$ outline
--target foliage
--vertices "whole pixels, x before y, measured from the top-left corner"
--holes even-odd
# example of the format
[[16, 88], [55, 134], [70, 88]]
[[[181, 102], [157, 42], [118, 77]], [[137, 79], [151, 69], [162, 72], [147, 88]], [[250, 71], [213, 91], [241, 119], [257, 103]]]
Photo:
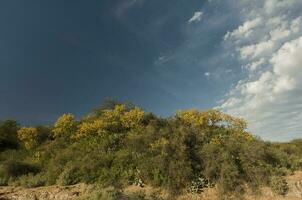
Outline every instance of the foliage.
[[2, 172], [4, 177], [17, 177], [23, 175], [29, 174], [31, 173], [35, 174], [39, 172], [39, 168], [37, 166], [27, 163], [19, 161], [12, 160], [4, 162], [1, 166], [2, 170]]
[[[286, 143], [275, 143], [265, 142], [246, 131], [247, 123], [242, 119], [236, 118], [216, 110], [201, 111], [197, 110], [188, 110], [180, 111], [174, 116], [167, 118], [161, 118], [156, 116], [130, 104], [124, 104], [111, 101], [78, 120], [71, 114], [65, 114], [58, 118], [53, 126], [21, 127], [14, 121], [6, 121], [0, 125], [0, 141], [7, 146], [1, 147], [0, 158], [0, 184], [14, 184], [29, 187], [54, 184], [67, 185], [83, 182], [88, 183], [95, 183], [103, 187], [113, 187], [115, 192], [99, 192], [89, 199], [118, 199], [120, 194], [116, 192], [131, 184], [135, 184], [140, 186], [149, 185], [165, 189], [172, 195], [178, 195], [184, 192], [200, 193], [206, 187], [216, 186], [222, 199], [233, 197], [239, 199], [244, 192], [246, 186], [255, 191], [263, 185], [270, 185], [278, 191], [285, 192], [285, 185], [278, 177], [302, 168], [302, 140], [297, 140]], [[143, 195], [135, 194], [133, 198], [139, 199], [150, 198]], [[18, 148], [20, 141], [25, 148]], [[155, 196], [153, 199], [161, 199]]]
[[7, 120], [5, 121], [0, 123], [0, 152], [5, 150], [8, 149], [16, 149], [18, 146], [17, 131], [19, 128], [19, 124], [14, 120]]
[[79, 180], [78, 168], [75, 166], [69, 165], [68, 167], [68, 164], [59, 176], [57, 182], [58, 185], [65, 186], [72, 185], [78, 183], [80, 179]]
[[200, 176], [199, 176], [195, 178], [191, 181], [191, 183], [188, 188], [188, 191], [189, 193], [198, 194], [202, 192], [204, 188], [206, 188], [211, 187], [211, 183], [206, 179]]
[[12, 181], [10, 181], [9, 185], [14, 186], [21, 186], [27, 188], [33, 188], [43, 186], [46, 184], [46, 181], [44, 177], [40, 174], [35, 175], [31, 173], [30, 174], [19, 176], [21, 177], [16, 178]]
[[8, 178], [6, 177], [0, 177], [0, 186], [7, 186], [8, 184]]
[[53, 133], [55, 138], [64, 137], [70, 137], [76, 130], [77, 123], [76, 123], [74, 115], [70, 114], [63, 114], [62, 116], [58, 118], [54, 125], [54, 127], [52, 131]]
[[270, 185], [271, 185], [272, 190], [275, 194], [282, 195], [286, 195], [289, 189], [287, 182], [284, 177], [279, 177], [273, 176], [275, 177], [272, 177]]
[[38, 132], [36, 128], [32, 127], [22, 127], [22, 128], [18, 130], [18, 136], [19, 140], [23, 143], [25, 148], [29, 150], [37, 146], [38, 144]]
[[40, 126], [35, 127], [37, 131], [37, 141], [39, 145], [40, 145], [45, 142], [46, 142], [51, 139], [51, 135], [52, 135], [51, 131], [52, 131], [51, 127], [47, 126], [40, 125]]
[[99, 136], [101, 137], [111, 132], [116, 133], [129, 130], [130, 129], [139, 126], [143, 119], [145, 114], [142, 110], [136, 107], [130, 110], [124, 105], [117, 105], [111, 110], [103, 110], [101, 114], [97, 117], [93, 117], [89, 118], [84, 122], [79, 125], [79, 129], [77, 132], [76, 138], [80, 138], [90, 136]]
[[122, 195], [122, 193], [120, 191], [116, 190], [103, 190], [105, 191], [98, 192], [95, 194], [94, 194], [92, 198], [94, 198], [96, 200], [117, 200], [121, 199]]

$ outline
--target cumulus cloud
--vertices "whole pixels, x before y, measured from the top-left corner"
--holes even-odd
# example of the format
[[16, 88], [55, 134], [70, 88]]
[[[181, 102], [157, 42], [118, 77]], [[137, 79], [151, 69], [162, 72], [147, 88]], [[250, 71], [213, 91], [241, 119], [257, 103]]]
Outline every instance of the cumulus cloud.
[[188, 22], [190, 23], [197, 22], [201, 21], [203, 14], [203, 12], [197, 11], [199, 12], [195, 12], [193, 16], [192, 15], [192, 19], [191, 17]]
[[280, 0], [268, 0], [264, 1], [258, 0], [243, 0], [240, 4], [242, 10], [241, 12], [242, 24], [233, 30], [226, 33], [224, 37], [224, 44], [231, 48], [230, 55], [235, 55], [244, 67], [242, 69], [246, 71], [246, 77], [239, 81], [238, 84], [229, 91], [222, 103], [219, 107], [225, 111], [246, 118], [250, 124], [250, 130], [266, 139], [275, 140], [287, 140], [298, 137], [302, 137], [302, 68], [302, 5], [302, 0], [292, 0], [288, 1]]

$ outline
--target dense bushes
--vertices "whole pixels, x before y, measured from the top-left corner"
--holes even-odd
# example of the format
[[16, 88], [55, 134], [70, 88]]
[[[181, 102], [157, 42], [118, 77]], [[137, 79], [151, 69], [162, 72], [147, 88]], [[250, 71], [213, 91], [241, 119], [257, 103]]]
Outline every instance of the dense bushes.
[[1, 123], [0, 124], [0, 152], [5, 150], [8, 149], [14, 149], [18, 148], [17, 130], [19, 129], [19, 125], [16, 121], [12, 120], [7, 120]]
[[280, 194], [285, 192], [283, 181], [271, 177], [279, 177], [285, 175], [288, 171], [297, 170], [302, 166], [302, 142], [298, 140], [285, 144], [267, 143], [246, 132], [246, 124], [244, 120], [235, 118], [215, 110], [206, 111], [190, 110], [178, 112], [174, 117], [164, 119], [148, 113], [130, 104], [110, 103], [97, 109], [92, 113], [77, 121], [73, 115], [69, 114], [64, 115], [58, 119], [53, 128], [44, 126], [29, 128], [19, 128], [16, 123], [8, 122], [4, 124], [13, 135], [8, 137], [0, 128], [1, 141], [9, 141], [16, 144], [21, 149], [10, 152], [6, 150], [1, 153], [0, 184], [7, 184], [9, 180], [17, 185], [32, 187], [47, 184], [69, 185], [81, 182], [96, 183], [104, 187], [111, 186], [119, 190], [130, 184], [136, 184], [142, 186], [146, 184], [167, 189], [173, 196], [186, 191], [201, 193], [204, 187], [218, 186], [221, 198], [225, 199], [232, 196], [243, 194], [246, 186], [256, 191], [261, 186], [270, 184]]
[[270, 184], [273, 192], [279, 195], [286, 195], [289, 189], [288, 185], [286, 181], [283, 177], [274, 177], [276, 176], [272, 177], [271, 182]]
[[20, 176], [15, 178], [11, 178], [8, 182], [7, 184], [13, 186], [21, 186], [27, 188], [31, 188], [43, 186], [47, 183], [46, 182], [45, 176], [44, 178], [42, 174], [37, 174], [35, 175], [30, 173], [30, 174]]
[[3, 169], [1, 170], [4, 175], [4, 176], [11, 177], [17, 177], [22, 175], [26, 175], [31, 173], [35, 174], [39, 172], [39, 168], [36, 166], [28, 163], [13, 160], [9, 161], [8, 161], [2, 164], [1, 168]]

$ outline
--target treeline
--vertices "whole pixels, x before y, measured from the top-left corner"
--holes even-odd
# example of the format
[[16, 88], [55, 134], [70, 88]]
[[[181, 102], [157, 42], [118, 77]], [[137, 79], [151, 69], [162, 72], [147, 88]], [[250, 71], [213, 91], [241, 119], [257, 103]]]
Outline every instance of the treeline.
[[187, 192], [198, 193], [207, 187], [217, 187], [221, 199], [238, 198], [249, 188], [256, 192], [260, 186], [272, 186], [274, 191], [279, 194], [286, 194], [288, 188], [283, 176], [296, 170], [302, 169], [302, 140], [296, 140], [289, 143], [275, 143], [265, 142], [246, 131], [246, 121], [236, 118], [215, 110], [202, 111], [196, 110], [186, 110], [177, 112], [173, 117], [161, 118], [132, 105], [109, 101], [78, 121], [72, 114], [65, 114], [58, 118], [53, 126], [22, 127], [15, 121], [11, 120], [3, 121], [0, 125], [0, 185], [9, 185], [31, 187], [56, 184], [63, 185], [69, 185], [82, 182], [96, 184], [105, 188], [109, 186], [120, 189], [132, 184], [147, 185], [164, 189], [172, 195], [177, 195]]

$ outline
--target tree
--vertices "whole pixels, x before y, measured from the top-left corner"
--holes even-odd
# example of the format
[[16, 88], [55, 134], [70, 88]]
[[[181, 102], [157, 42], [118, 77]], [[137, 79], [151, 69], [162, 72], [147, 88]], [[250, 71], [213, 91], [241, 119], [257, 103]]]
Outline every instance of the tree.
[[245, 130], [247, 126], [247, 125], [246, 121], [240, 118], [237, 118], [221, 112], [217, 110], [200, 111], [195, 109], [191, 109], [189, 110], [178, 111], [175, 117], [194, 126], [218, 126], [233, 129], [241, 130]]
[[38, 132], [36, 128], [32, 127], [22, 127], [22, 128], [18, 130], [18, 136], [19, 140], [23, 143], [25, 148], [28, 150], [33, 148], [37, 146], [38, 144]]
[[77, 128], [77, 123], [75, 120], [75, 119], [74, 115], [70, 114], [63, 114], [62, 116], [58, 118], [54, 125], [54, 127], [52, 131], [53, 133], [55, 138], [61, 137], [65, 137], [69, 138], [70, 136], [76, 132]]
[[131, 129], [141, 125], [145, 115], [145, 112], [137, 107], [135, 107], [129, 110], [126, 104], [122, 104], [118, 105], [115, 105], [114, 109], [108, 109], [102, 110], [102, 114], [97, 117], [88, 118], [88, 119], [80, 124], [75, 138], [79, 138], [87, 136], [94, 136], [96, 135], [101, 136], [107, 133], [120, 133], [129, 131]]
[[0, 151], [2, 151], [9, 148], [17, 148], [18, 146], [18, 142], [17, 131], [19, 128], [19, 124], [14, 120], [7, 120], [1, 123], [0, 124]]

